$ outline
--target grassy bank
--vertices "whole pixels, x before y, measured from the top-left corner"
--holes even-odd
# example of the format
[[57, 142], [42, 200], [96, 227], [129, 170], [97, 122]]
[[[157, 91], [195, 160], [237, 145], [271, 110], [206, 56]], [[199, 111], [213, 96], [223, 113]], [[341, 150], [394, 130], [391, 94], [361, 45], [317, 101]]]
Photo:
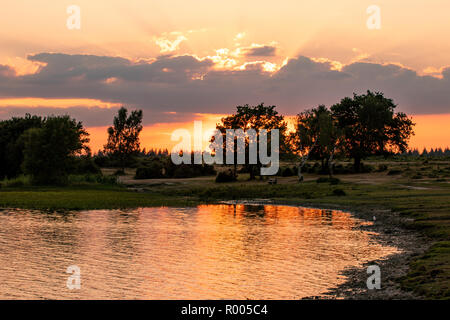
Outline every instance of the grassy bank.
[[169, 196], [163, 196], [159, 194], [146, 194], [129, 191], [125, 187], [111, 186], [93, 186], [44, 187], [33, 187], [5, 188], [0, 191], [0, 208], [18, 208], [61, 211], [70, 210], [109, 209], [162, 206], [183, 206], [192, 205], [196, 203], [190, 199], [183, 197], [174, 198]]
[[278, 184], [269, 186], [266, 181], [247, 182], [244, 175], [239, 182], [224, 184], [214, 184], [214, 177], [194, 179], [141, 181], [133, 181], [130, 175], [122, 179], [128, 186], [86, 184], [66, 187], [8, 187], [0, 189], [0, 208], [27, 208], [49, 210], [103, 209], [154, 206], [183, 206], [220, 200], [269, 199], [282, 203], [301, 205], [334, 206], [364, 210], [375, 208], [394, 211], [405, 217], [412, 218], [404, 227], [416, 229], [427, 238], [432, 245], [424, 255], [415, 257], [411, 262], [409, 274], [400, 281], [402, 287], [429, 298], [450, 298], [450, 202], [449, 163], [429, 164], [417, 163], [413, 165], [396, 164], [390, 171], [356, 175], [341, 175], [339, 184], [316, 183], [318, 176], [306, 175], [306, 181], [300, 184], [295, 182], [295, 177], [278, 178]]

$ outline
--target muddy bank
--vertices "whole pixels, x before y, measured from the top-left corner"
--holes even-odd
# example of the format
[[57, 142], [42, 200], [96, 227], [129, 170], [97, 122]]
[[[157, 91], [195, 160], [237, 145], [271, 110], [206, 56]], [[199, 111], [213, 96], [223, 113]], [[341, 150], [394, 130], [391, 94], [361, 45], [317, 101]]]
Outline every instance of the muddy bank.
[[[375, 233], [372, 238], [383, 245], [396, 246], [401, 252], [388, 256], [383, 259], [371, 261], [364, 263], [362, 267], [355, 267], [344, 270], [342, 274], [347, 277], [346, 282], [330, 290], [322, 296], [314, 298], [331, 299], [422, 299], [422, 297], [410, 292], [401, 289], [398, 279], [406, 275], [409, 269], [409, 264], [412, 258], [425, 252], [430, 247], [430, 239], [407, 226], [412, 220], [407, 218], [401, 217], [398, 213], [387, 210], [374, 209], [354, 210], [340, 207], [341, 210], [348, 210], [357, 218], [374, 222], [357, 228]], [[381, 289], [376, 289], [368, 290], [366, 281], [370, 274], [367, 274], [367, 267], [371, 265], [379, 265], [381, 273]]]

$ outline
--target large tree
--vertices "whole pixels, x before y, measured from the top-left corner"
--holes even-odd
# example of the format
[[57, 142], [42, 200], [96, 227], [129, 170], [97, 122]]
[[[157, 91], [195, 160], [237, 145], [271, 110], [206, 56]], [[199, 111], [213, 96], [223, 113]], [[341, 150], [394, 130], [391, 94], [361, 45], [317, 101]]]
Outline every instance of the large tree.
[[105, 153], [118, 159], [123, 170], [132, 156], [138, 154], [140, 151], [140, 146], [139, 135], [143, 128], [142, 123], [143, 114], [142, 110], [133, 110], [129, 116], [126, 107], [121, 107], [118, 112], [118, 115], [114, 117], [113, 126], [108, 128], [108, 139], [107, 143], [104, 147]]
[[332, 114], [324, 105], [320, 105], [316, 108], [307, 110], [297, 115], [294, 126], [296, 130], [291, 133], [289, 138], [292, 151], [301, 157], [298, 167], [298, 175], [299, 181], [303, 181], [302, 169], [307, 160], [311, 157], [322, 161], [322, 168], [324, 171], [327, 164], [329, 175], [332, 176], [332, 160], [341, 138], [340, 131]]
[[[276, 106], [265, 106], [262, 102], [260, 105], [254, 106], [245, 105], [236, 107], [236, 113], [221, 119], [221, 123], [217, 124], [216, 128], [222, 132], [224, 139], [224, 149], [229, 147], [226, 144], [225, 133], [226, 129], [241, 129], [245, 132], [249, 129], [254, 129], [256, 132], [257, 145], [259, 146], [259, 136], [260, 130], [265, 129], [269, 132], [274, 129], [279, 129], [280, 145], [280, 152], [286, 151], [285, 136], [287, 126], [282, 115], [279, 115], [277, 111], [275, 110]], [[245, 144], [246, 164], [245, 164], [250, 174], [250, 179], [254, 179], [257, 172], [259, 172], [262, 165], [258, 159], [257, 165], [248, 163], [249, 155], [249, 138], [246, 136]], [[236, 174], [237, 153], [238, 149], [236, 141], [236, 137], [234, 143], [235, 158], [234, 162], [235, 174]], [[268, 143], [270, 146], [271, 140], [271, 135], [268, 135]]]
[[367, 91], [367, 93], [360, 95], [354, 94], [353, 98], [347, 97], [331, 107], [334, 116], [344, 135], [343, 144], [344, 150], [348, 156], [354, 159], [354, 168], [356, 172], [360, 172], [361, 160], [370, 155], [386, 155], [392, 152], [406, 152], [409, 139], [413, 133], [414, 122], [403, 112], [394, 113], [396, 106], [392, 99], [385, 98], [383, 93]]
[[72, 169], [74, 157], [84, 152], [89, 153], [89, 147], [86, 145], [89, 141], [88, 134], [84, 129], [81, 122], [79, 122], [67, 116], [51, 116], [44, 119], [41, 127], [37, 127], [31, 128], [24, 132], [20, 138], [20, 142], [23, 146], [23, 161], [22, 165], [24, 173], [31, 176], [33, 183], [40, 184], [63, 184], [67, 182], [68, 173]]
[[26, 114], [24, 118], [14, 117], [8, 120], [0, 121], [0, 180], [6, 177], [10, 178], [14, 177], [22, 173], [21, 165], [23, 161], [23, 146], [19, 140], [20, 136], [27, 130], [31, 128], [40, 128], [42, 125], [42, 118], [37, 116], [31, 116], [30, 114]]

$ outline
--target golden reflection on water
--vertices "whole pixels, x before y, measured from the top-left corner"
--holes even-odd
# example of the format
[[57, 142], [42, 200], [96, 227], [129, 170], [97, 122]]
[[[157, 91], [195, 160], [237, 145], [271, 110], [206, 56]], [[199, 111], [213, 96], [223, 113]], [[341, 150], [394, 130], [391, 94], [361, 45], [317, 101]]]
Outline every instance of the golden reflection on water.
[[[296, 299], [307, 296], [318, 295], [345, 280], [340, 274], [344, 269], [397, 252], [396, 248], [382, 246], [372, 239], [368, 232], [354, 229], [362, 222], [341, 211], [326, 210], [270, 205], [224, 205], [202, 205], [195, 208], [146, 208], [125, 211], [115, 210], [100, 210], [64, 213], [45, 213], [32, 211], [14, 210], [0, 212], [0, 298], [67, 299]], [[66, 268], [75, 264], [81, 268], [81, 290], [68, 290]]]

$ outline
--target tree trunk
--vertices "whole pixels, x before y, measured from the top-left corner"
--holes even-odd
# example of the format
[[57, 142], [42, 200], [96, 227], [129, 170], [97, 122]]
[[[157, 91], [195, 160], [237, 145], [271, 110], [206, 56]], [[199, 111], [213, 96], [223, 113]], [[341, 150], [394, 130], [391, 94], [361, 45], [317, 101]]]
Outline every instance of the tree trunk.
[[249, 168], [250, 178], [248, 179], [253, 180], [255, 179], [254, 166], [250, 165]]
[[316, 145], [316, 143], [314, 143], [314, 144], [310, 150], [307, 154], [307, 155], [303, 157], [298, 165], [298, 181], [301, 182], [302, 182], [304, 178], [302, 174], [302, 169], [308, 159], [310, 155], [310, 154], [315, 147]]
[[328, 160], [328, 167], [329, 177], [330, 179], [333, 178], [333, 165], [334, 165], [333, 161], [334, 153], [335, 153], [336, 147], [334, 147], [332, 151]]

